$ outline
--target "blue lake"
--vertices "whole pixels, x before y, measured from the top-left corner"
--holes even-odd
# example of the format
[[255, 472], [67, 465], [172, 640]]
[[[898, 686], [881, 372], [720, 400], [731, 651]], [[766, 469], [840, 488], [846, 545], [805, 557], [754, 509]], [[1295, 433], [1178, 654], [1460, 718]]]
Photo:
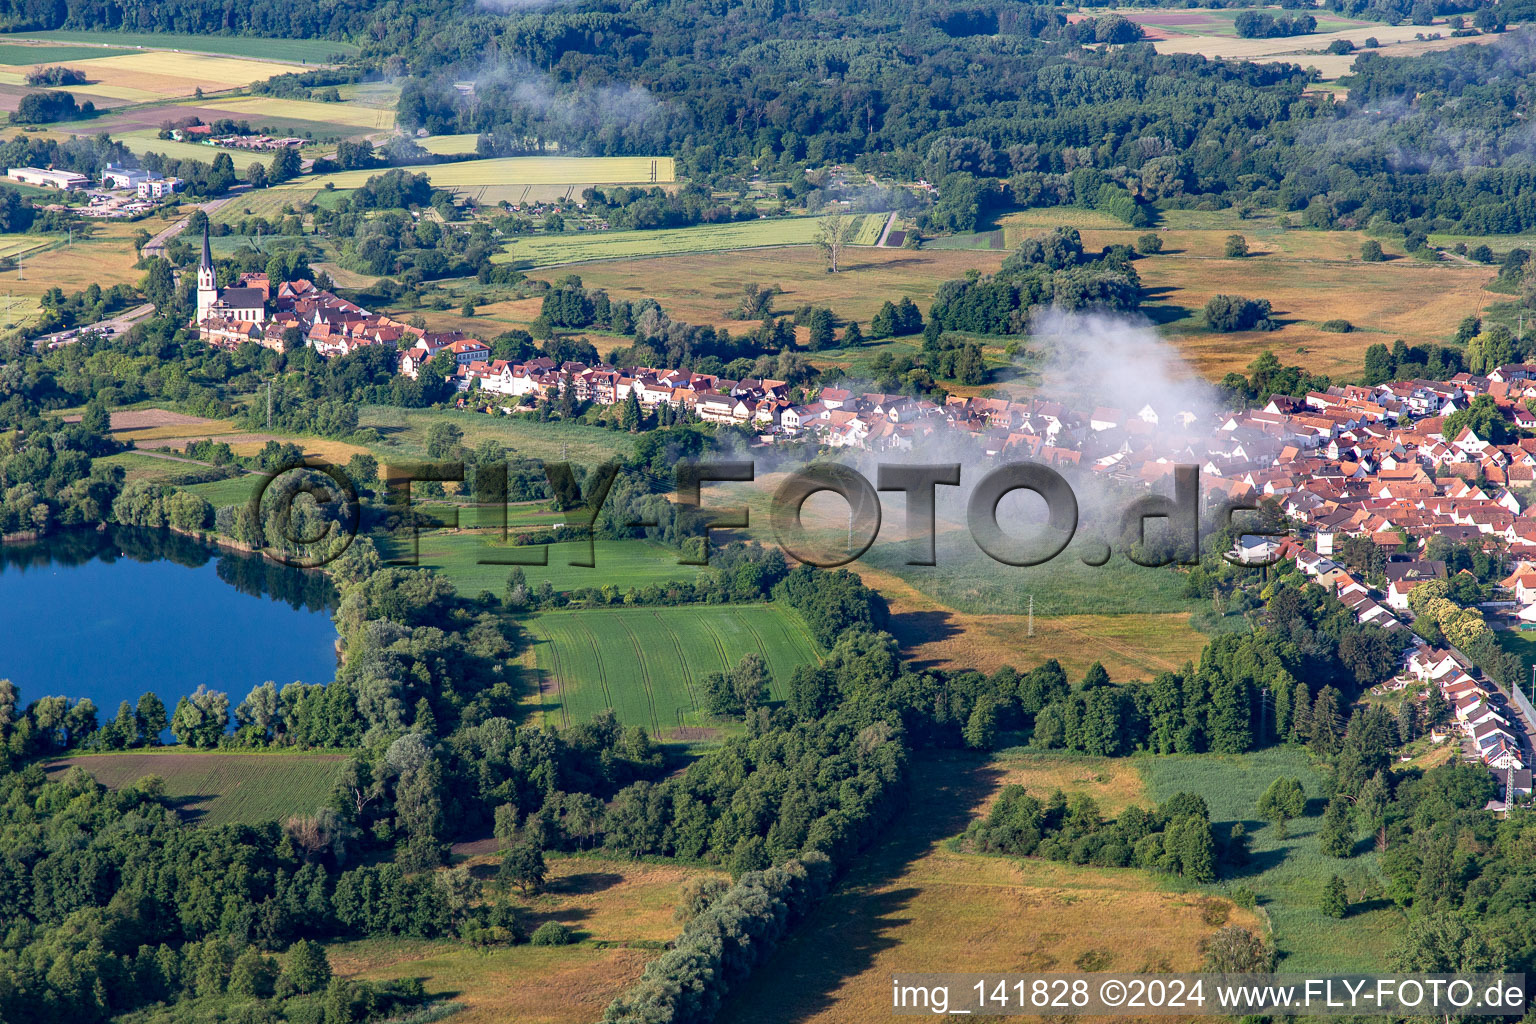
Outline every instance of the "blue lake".
[[323, 576], [283, 567], [254, 556], [225, 553], [159, 530], [72, 531], [35, 544], [0, 546], [0, 675], [19, 686], [23, 704], [46, 694], [91, 698], [104, 721], [114, 715], [121, 700], [135, 702], [144, 691], [153, 690], [169, 709], [200, 684], [229, 694], [232, 708], [255, 686], [266, 681], [324, 683], [334, 678], [336, 633], [329, 613], [335, 602], [335, 591]]

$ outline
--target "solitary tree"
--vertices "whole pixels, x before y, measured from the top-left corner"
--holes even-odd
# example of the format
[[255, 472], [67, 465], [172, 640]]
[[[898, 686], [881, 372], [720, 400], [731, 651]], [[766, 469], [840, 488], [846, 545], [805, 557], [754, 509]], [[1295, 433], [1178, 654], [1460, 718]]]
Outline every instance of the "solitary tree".
[[1225, 255], [1229, 258], [1243, 258], [1249, 254], [1248, 244], [1245, 237], [1239, 234], [1233, 234], [1226, 237], [1224, 249]]
[[816, 244], [828, 261], [831, 272], [835, 273], [839, 271], [843, 249], [852, 243], [854, 235], [855, 221], [847, 216], [839, 207], [834, 206], [821, 220], [816, 239]]
[[524, 894], [537, 891], [543, 886], [547, 876], [542, 850], [532, 842], [524, 841], [515, 844], [506, 851], [499, 873], [503, 881], [517, 885]]

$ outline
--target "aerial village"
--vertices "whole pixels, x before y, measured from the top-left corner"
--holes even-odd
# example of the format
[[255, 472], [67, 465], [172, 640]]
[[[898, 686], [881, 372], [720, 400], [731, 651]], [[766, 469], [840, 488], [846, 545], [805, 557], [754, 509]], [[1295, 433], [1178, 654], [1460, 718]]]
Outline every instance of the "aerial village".
[[[1524, 399], [1536, 395], [1536, 364], [1505, 365], [1482, 377], [1463, 373], [1445, 381], [1415, 380], [1333, 388], [1296, 398], [1276, 394], [1261, 408], [1203, 418], [1186, 410], [1158, 408], [1155, 399], [1140, 408], [1074, 407], [1063, 402], [951, 396], [943, 401], [826, 386], [810, 394], [773, 379], [736, 380], [678, 369], [492, 359], [489, 344], [459, 332], [433, 332], [362, 308], [304, 280], [271, 284], [264, 274], [245, 274], [233, 288], [218, 288], [205, 239], [196, 326], [203, 340], [226, 348], [249, 342], [280, 349], [294, 328], [321, 357], [339, 356], [373, 344], [398, 350], [398, 372], [415, 378], [440, 351], [452, 355], [460, 406], [505, 415], [531, 410], [571, 389], [577, 402], [613, 405], [634, 397], [647, 413], [665, 405], [698, 421], [745, 428], [762, 444], [805, 440], [830, 449], [904, 453], [939, 434], [969, 437], [983, 457], [1030, 460], [1152, 486], [1182, 464], [1198, 464], [1203, 487], [1236, 499], [1271, 499], [1299, 529], [1291, 539], [1244, 538], [1243, 558], [1284, 557], [1350, 607], [1361, 621], [1389, 630], [1405, 629], [1411, 591], [1426, 581], [1446, 578], [1446, 564], [1422, 555], [1429, 537], [1499, 549], [1507, 561], [1506, 598], [1496, 610], [1514, 626], [1536, 627], [1536, 521], [1514, 491], [1536, 486], [1536, 437], [1500, 446], [1464, 427], [1452, 437], [1442, 431], [1445, 419], [1485, 394], [1518, 426], [1536, 429]], [[1504, 693], [1462, 653], [1414, 639], [1398, 677], [1382, 687], [1438, 688], [1454, 712], [1454, 737], [1499, 776], [1507, 798], [1531, 793], [1530, 735], [1536, 718], [1523, 692]], [[1385, 591], [1376, 590], [1334, 558], [1340, 542], [1366, 536], [1387, 552]]]

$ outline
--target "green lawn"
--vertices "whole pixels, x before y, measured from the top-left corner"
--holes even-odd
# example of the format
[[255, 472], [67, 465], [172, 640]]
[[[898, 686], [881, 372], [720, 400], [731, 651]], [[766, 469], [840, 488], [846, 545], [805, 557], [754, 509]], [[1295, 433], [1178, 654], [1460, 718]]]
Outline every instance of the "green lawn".
[[247, 503], [263, 482], [264, 476], [260, 474], [244, 474], [228, 479], [190, 485], [180, 488], [200, 495], [210, 502], [215, 508], [230, 505], [238, 505]]
[[564, 723], [583, 721], [609, 707], [626, 723], [643, 725], [654, 732], [703, 723], [701, 681], [706, 674], [733, 666], [747, 653], [760, 653], [769, 664], [774, 699], [783, 699], [790, 675], [796, 666], [816, 660], [815, 646], [797, 613], [772, 604], [747, 606], [698, 606], [643, 608], [612, 608], [545, 613], [528, 620], [541, 682], [541, 703]]
[[593, 466], [631, 452], [634, 436], [624, 432], [574, 423], [540, 422], [526, 415], [508, 417], [458, 410], [422, 410], [385, 406], [364, 406], [359, 411], [359, 427], [377, 429], [385, 442], [375, 449], [382, 462], [426, 459], [426, 433], [433, 423], [443, 421], [454, 423], [464, 431], [463, 447], [472, 450], [481, 439], [490, 437], [522, 457], [558, 461], [568, 461]]
[[[502, 596], [513, 565], [479, 564], [482, 559], [515, 557], [532, 559], [547, 555], [548, 565], [522, 565], [528, 585], [536, 588], [546, 580], [559, 592], [612, 583], [623, 589], [694, 577], [700, 567], [678, 564], [678, 551], [648, 540], [596, 540], [592, 568], [570, 565], [571, 560], [586, 560], [589, 551], [584, 541], [510, 548], [492, 539], [493, 533], [430, 530], [423, 527], [419, 536], [418, 565], [444, 573], [462, 595], [473, 596], [487, 590]], [[409, 557], [409, 542], [389, 536], [376, 536], [376, 542], [385, 558], [400, 559]], [[461, 522], [473, 526], [475, 512], [461, 511]]]
[[175, 747], [163, 749], [80, 756], [50, 763], [47, 768], [51, 775], [77, 763], [106, 787], [122, 787], [150, 774], [165, 779], [165, 793], [185, 815], [198, 824], [218, 825], [232, 823], [255, 824], [311, 813], [324, 804], [347, 761], [347, 755], [287, 752], [251, 753], [194, 752]]
[[[1151, 798], [1160, 802], [1180, 791], [1196, 792], [1206, 800], [1219, 832], [1242, 820], [1251, 835], [1252, 862], [1246, 872], [1226, 879], [1213, 888], [1222, 892], [1244, 885], [1256, 893], [1273, 926], [1274, 940], [1282, 955], [1279, 970], [1290, 972], [1326, 971], [1331, 973], [1381, 971], [1389, 951], [1401, 942], [1406, 925], [1402, 913], [1385, 898], [1354, 906], [1343, 921], [1325, 917], [1318, 909], [1324, 885], [1335, 872], [1345, 879], [1354, 901], [1364, 889], [1380, 887], [1379, 856], [1366, 838], [1357, 843], [1357, 856], [1342, 860], [1322, 855], [1318, 843], [1323, 807], [1324, 778], [1311, 767], [1305, 751], [1289, 747], [1241, 755], [1154, 756], [1137, 759]], [[1278, 777], [1300, 778], [1309, 798], [1308, 817], [1288, 823], [1289, 838], [1280, 838], [1278, 828], [1256, 819], [1255, 807], [1264, 790]]]
[[100, 31], [54, 30], [16, 33], [13, 38], [20, 39], [105, 46], [184, 50], [193, 52], [223, 54], [260, 59], [297, 61], [307, 63], [326, 63], [333, 55], [357, 53], [359, 48], [352, 43], [320, 39], [277, 39], [246, 36], [204, 35]]
[[[583, 261], [643, 257], [776, 246], [811, 244], [815, 239], [821, 220], [815, 217], [786, 217], [670, 229], [602, 232], [592, 231], [549, 235], [540, 233], [516, 239], [492, 259], [529, 267], [543, 267]], [[861, 233], [869, 220], [884, 222], [884, 214], [867, 214], [859, 223]]]

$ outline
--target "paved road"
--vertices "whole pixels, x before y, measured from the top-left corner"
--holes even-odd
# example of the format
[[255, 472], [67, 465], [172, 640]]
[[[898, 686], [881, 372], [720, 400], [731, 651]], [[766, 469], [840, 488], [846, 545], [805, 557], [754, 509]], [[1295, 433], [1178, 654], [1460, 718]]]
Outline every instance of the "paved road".
[[[164, 257], [166, 245], [186, 228], [190, 220], [190, 214], [166, 227], [152, 237], [141, 249], [141, 257]], [[228, 196], [206, 201], [193, 208], [200, 209], [206, 213], [211, 214], [236, 197]]]
[[875, 245], [882, 248], [887, 245], [887, 241], [896, 219], [896, 214], [893, 210], [889, 215], [882, 231]]
[[34, 346], [37, 350], [54, 349], [76, 342], [82, 333], [93, 332], [117, 334], [123, 332], [139, 321], [151, 315], [155, 308], [153, 304], [146, 303], [99, 322], [40, 337], [34, 340]]

